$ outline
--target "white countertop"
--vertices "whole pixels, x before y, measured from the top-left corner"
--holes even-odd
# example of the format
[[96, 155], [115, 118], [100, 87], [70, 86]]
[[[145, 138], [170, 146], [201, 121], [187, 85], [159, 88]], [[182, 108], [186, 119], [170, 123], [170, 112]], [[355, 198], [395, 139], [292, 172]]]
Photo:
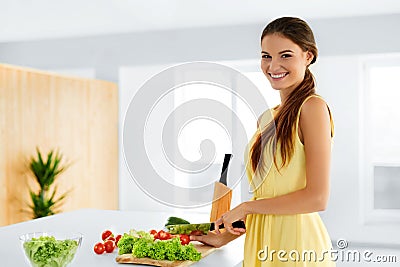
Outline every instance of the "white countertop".
[[[85, 209], [71, 212], [64, 213], [7, 226], [0, 227], [0, 256], [2, 260], [0, 265], [3, 267], [19, 266], [28, 266], [19, 240], [19, 236], [26, 233], [46, 231], [57, 232], [79, 232], [83, 234], [83, 241], [81, 247], [74, 260], [72, 266], [120, 266], [130, 266], [126, 264], [122, 265], [115, 262], [117, 252], [110, 254], [97, 255], [93, 252], [93, 248], [96, 243], [101, 241], [101, 234], [104, 230], [109, 229], [115, 233], [120, 234], [127, 232], [131, 229], [141, 230], [162, 229], [169, 216], [180, 216], [194, 223], [208, 222], [208, 214], [194, 214], [187, 212], [184, 216], [177, 214], [155, 212], [121, 211]], [[192, 265], [193, 267], [208, 266], [230, 267], [237, 266], [241, 266], [241, 262], [243, 258], [243, 252], [244, 236], [243, 236], [223, 247], [218, 249], [214, 252], [200, 261]]]

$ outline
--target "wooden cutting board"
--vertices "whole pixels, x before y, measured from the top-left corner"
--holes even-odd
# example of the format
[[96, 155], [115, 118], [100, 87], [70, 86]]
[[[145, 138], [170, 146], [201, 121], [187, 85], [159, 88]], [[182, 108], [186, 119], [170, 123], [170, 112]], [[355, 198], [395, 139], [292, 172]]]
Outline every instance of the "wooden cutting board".
[[[116, 262], [120, 263], [137, 264], [156, 266], [165, 267], [184, 267], [189, 266], [195, 263], [196, 262], [190, 261], [176, 261], [160, 260], [156, 260], [148, 258], [138, 258], [134, 257], [130, 254], [125, 254], [121, 255], [116, 256]], [[194, 247], [201, 253], [202, 257], [203, 258], [215, 251], [216, 249], [217, 248], [197, 243], [193, 243]]]

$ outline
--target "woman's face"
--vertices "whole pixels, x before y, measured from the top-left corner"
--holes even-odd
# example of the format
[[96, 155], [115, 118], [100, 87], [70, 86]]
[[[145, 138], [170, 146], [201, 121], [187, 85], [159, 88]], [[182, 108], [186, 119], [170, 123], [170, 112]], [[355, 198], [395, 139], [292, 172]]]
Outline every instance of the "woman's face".
[[305, 52], [296, 44], [289, 39], [278, 34], [271, 34], [264, 37], [261, 42], [261, 46], [262, 50], [261, 54], [262, 58], [261, 63], [261, 69], [273, 88], [277, 90], [287, 91], [289, 93], [299, 85], [304, 78], [306, 68], [310, 63], [313, 58], [312, 53], [307, 51]]

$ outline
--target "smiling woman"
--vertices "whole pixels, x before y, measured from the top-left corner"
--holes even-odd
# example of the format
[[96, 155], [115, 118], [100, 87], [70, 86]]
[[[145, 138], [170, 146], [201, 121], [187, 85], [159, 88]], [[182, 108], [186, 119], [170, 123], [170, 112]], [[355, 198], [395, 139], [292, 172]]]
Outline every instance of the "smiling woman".
[[[212, 233], [205, 236], [193, 236], [192, 239], [216, 246], [222, 246], [244, 233], [243, 229], [233, 228], [232, 223], [238, 220], [245, 220], [247, 231], [245, 245], [243, 266], [261, 267], [272, 266], [321, 266], [330, 267], [336, 264], [328, 257], [308, 260], [304, 258], [292, 261], [281, 253], [312, 251], [317, 255], [326, 255], [332, 246], [331, 240], [323, 223], [317, 212], [325, 209], [329, 194], [329, 182], [331, 143], [333, 135], [333, 123], [329, 109], [325, 101], [315, 93], [314, 78], [308, 67], [316, 61], [318, 53], [312, 31], [305, 21], [297, 18], [285, 17], [272, 21], [264, 30], [261, 37], [261, 69], [273, 88], [279, 91], [281, 103], [277, 106], [264, 112], [258, 120], [258, 129], [247, 146], [246, 161], [247, 176], [253, 192], [253, 199], [243, 203], [225, 214], [216, 221], [216, 234]], [[265, 249], [279, 253], [276, 257], [260, 257], [267, 253]], [[228, 231], [221, 233], [218, 228], [222, 223]]]

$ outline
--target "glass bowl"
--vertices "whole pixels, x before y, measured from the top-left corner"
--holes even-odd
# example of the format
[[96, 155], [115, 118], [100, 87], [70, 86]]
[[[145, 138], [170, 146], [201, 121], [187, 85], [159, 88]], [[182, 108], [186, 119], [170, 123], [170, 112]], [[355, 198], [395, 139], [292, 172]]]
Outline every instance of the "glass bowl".
[[64, 267], [69, 265], [73, 260], [81, 245], [82, 239], [83, 237], [81, 233], [71, 233], [49, 232], [35, 232], [21, 235], [19, 238], [27, 260], [33, 267]]

